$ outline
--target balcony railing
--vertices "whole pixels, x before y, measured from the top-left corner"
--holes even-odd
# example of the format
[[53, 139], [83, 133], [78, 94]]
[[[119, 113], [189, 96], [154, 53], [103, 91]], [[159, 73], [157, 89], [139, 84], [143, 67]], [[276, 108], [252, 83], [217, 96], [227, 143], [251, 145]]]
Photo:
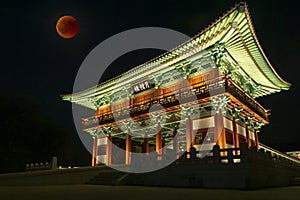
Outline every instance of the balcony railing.
[[[252, 162], [256, 162], [260, 160], [264, 162], [270, 162], [275, 164], [279, 164], [283, 166], [296, 167], [300, 170], [300, 160], [262, 144], [259, 144], [259, 151], [257, 151], [257, 147], [253, 146], [249, 149], [246, 143], [241, 143], [240, 148], [230, 148], [222, 149], [216, 144], [211, 151], [203, 158], [199, 158], [196, 156], [199, 152], [191, 148], [190, 152], [186, 153], [176, 162], [192, 160], [197, 160], [200, 162], [210, 163], [231, 164], [245, 163]], [[188, 160], [187, 155], [190, 155]]]

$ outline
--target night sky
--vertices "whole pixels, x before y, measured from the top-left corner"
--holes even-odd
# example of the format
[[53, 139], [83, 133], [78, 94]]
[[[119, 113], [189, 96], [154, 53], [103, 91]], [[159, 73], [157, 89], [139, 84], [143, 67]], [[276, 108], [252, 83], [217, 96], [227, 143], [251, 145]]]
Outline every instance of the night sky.
[[[72, 92], [73, 84], [77, 71], [88, 53], [101, 42], [111, 36], [125, 30], [141, 27], [162, 27], [176, 30], [188, 35], [193, 36], [202, 30], [233, 6], [238, 1], [151, 1], [104, 1], [24, 1], [18, 3], [14, 1], [7, 1], [0, 6], [1, 29], [0, 33], [1, 45], [1, 96], [21, 94], [37, 100], [42, 106], [43, 111], [58, 124], [66, 128], [74, 137], [78, 138], [74, 125], [72, 116], [71, 103], [60, 100], [60, 94]], [[299, 125], [298, 114], [300, 110], [298, 104], [300, 97], [299, 92], [300, 82], [298, 77], [300, 36], [299, 23], [299, 8], [289, 1], [247, 1], [256, 33], [265, 53], [280, 76], [292, 84], [290, 90], [257, 99], [266, 108], [271, 109], [270, 124], [263, 128], [259, 137], [262, 142], [282, 150], [300, 150], [300, 135], [298, 129]], [[159, 53], [159, 51], [137, 51], [121, 57], [108, 68], [102, 80], [105, 80], [128, 70], [137, 65], [146, 61]], [[55, 26], [57, 19], [64, 15], [72, 15], [79, 21], [79, 32], [73, 39], [63, 39], [56, 33]]]

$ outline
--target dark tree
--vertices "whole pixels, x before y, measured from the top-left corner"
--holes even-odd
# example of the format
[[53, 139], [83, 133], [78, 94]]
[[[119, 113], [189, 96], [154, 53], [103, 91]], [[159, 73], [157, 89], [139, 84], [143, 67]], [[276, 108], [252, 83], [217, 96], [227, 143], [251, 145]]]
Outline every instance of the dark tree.
[[34, 99], [19, 95], [19, 96], [0, 97], [0, 172], [24, 171], [26, 163], [45, 162], [50, 161], [52, 156], [57, 156], [58, 158], [59, 165], [67, 166], [82, 165], [88, 164], [88, 159], [90, 156], [86, 153], [82, 147], [78, 149], [78, 142], [76, 142], [77, 133], [71, 134], [65, 129], [59, 126], [49, 117], [45, 113], [41, 108], [38, 102]]

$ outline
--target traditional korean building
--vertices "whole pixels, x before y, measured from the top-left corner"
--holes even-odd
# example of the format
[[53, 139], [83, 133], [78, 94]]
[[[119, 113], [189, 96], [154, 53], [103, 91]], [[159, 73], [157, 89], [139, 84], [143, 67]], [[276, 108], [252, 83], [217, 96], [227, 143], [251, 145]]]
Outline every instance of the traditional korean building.
[[[106, 82], [100, 83], [97, 87], [73, 94], [63, 94], [62, 99], [95, 110], [95, 115], [82, 119], [83, 130], [92, 135], [94, 141], [92, 165], [104, 163], [108, 165], [115, 164], [131, 164], [131, 152], [147, 153], [156, 151], [158, 161], [169, 150], [174, 152], [178, 155], [183, 152], [189, 152], [191, 147], [195, 147], [200, 152], [197, 156], [201, 156], [201, 150], [207, 150], [217, 143], [222, 148], [238, 147], [243, 142], [247, 143], [248, 147], [260, 145], [258, 135], [262, 126], [269, 123], [270, 110], [264, 107], [258, 102], [259, 98], [283, 90], [288, 90], [291, 85], [279, 76], [264, 53], [255, 33], [247, 5], [243, 3], [239, 3], [201, 32], [188, 41], [172, 50]], [[126, 152], [112, 159], [113, 149], [108, 139]]]

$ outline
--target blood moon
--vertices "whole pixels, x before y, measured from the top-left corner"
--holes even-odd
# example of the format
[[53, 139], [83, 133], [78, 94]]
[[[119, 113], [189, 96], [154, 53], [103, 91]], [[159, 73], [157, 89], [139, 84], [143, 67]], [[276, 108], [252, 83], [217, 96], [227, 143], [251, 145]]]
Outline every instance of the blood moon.
[[59, 35], [64, 38], [72, 38], [77, 34], [78, 30], [78, 22], [74, 17], [66, 15], [59, 18], [56, 24], [56, 30]]

